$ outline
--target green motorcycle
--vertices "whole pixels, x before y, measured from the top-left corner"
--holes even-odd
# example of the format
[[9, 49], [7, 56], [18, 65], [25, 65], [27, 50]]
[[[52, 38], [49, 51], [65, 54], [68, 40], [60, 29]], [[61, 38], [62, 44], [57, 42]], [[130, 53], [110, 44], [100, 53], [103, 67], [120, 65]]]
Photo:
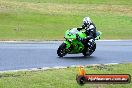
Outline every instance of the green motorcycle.
[[[85, 56], [89, 56], [95, 51], [96, 47], [96, 43], [94, 41], [94, 45], [93, 48], [87, 47], [88, 48], [84, 47], [84, 45], [80, 40], [79, 42], [79, 38], [84, 38], [88, 36], [86, 35], [85, 31], [78, 31], [77, 28], [72, 28], [74, 29], [67, 30], [65, 33], [65, 37], [63, 38], [65, 38], [64, 42], [60, 45], [57, 51], [58, 56], [61, 57], [65, 56], [67, 54], [76, 54], [81, 53]], [[100, 39], [101, 32], [98, 31], [97, 33], [97, 37], [95, 38], [96, 40]], [[88, 43], [88, 41], [85, 42]]]

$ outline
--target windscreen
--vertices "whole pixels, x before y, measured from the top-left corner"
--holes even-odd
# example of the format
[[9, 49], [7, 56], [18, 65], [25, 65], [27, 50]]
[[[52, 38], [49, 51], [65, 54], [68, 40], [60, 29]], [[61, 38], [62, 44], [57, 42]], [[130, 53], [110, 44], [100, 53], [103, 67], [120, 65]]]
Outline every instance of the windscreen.
[[70, 30], [69, 33], [72, 34], [72, 35], [77, 33], [78, 32], [77, 28], [74, 28]]

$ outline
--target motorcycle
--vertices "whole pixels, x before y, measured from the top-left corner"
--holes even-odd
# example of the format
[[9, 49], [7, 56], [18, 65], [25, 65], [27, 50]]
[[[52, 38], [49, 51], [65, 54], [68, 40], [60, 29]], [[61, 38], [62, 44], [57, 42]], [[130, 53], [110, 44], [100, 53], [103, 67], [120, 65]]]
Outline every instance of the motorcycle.
[[[86, 38], [87, 36], [85, 32], [86, 31], [78, 31], [77, 28], [72, 28], [74, 29], [70, 29], [65, 32], [65, 37], [64, 35], [65, 40], [64, 41], [59, 47], [57, 51], [58, 56], [61, 57], [65, 56], [67, 54], [76, 54], [81, 53], [85, 56], [89, 56], [95, 51], [96, 47], [96, 44], [95, 41], [92, 47], [86, 47], [85, 48], [84, 43], [87, 43], [88, 45], [88, 41], [87, 41], [83, 43], [78, 39], [81, 38]], [[94, 39], [96, 40], [100, 39], [100, 35], [103, 34], [99, 31], [95, 34], [98, 36]]]

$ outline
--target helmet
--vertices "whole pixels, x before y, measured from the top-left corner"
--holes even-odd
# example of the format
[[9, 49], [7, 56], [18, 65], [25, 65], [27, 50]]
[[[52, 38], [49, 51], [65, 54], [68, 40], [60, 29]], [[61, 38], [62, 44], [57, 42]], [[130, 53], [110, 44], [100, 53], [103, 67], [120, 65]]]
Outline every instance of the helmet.
[[83, 20], [83, 24], [86, 26], [87, 26], [91, 25], [89, 24], [93, 22], [91, 20], [89, 17], [85, 17]]

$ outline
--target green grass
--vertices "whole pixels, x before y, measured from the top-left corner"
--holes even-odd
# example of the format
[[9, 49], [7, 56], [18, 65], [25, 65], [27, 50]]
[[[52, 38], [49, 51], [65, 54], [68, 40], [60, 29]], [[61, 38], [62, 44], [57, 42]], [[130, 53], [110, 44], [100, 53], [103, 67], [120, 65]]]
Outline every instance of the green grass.
[[[73, 68], [60, 69], [56, 69], [41, 71], [33, 71], [27, 72], [23, 71], [19, 72], [12, 72], [0, 73], [0, 88], [81, 88], [79, 87], [84, 88], [130, 88], [132, 87], [132, 83], [128, 84], [86, 84], [83, 86], [78, 85], [75, 79], [76, 79], [76, 75], [78, 74], [78, 68], [71, 67]], [[128, 63], [130, 64], [125, 64], [111, 65], [107, 65], [93, 66], [89, 66], [85, 67], [86, 73], [89, 74], [128, 74], [132, 75], [132, 63]]]
[[79, 27], [81, 26], [83, 17], [88, 16], [90, 16], [93, 21], [96, 25], [97, 26], [97, 30], [99, 30], [103, 32], [102, 39], [132, 39], [132, 10], [131, 4], [132, 6], [132, 0], [69, 0], [71, 1], [63, 0], [0, 0], [0, 40], [25, 40], [36, 39], [40, 40], [59, 39], [63, 39], [64, 33], [66, 30], [75, 27]]
[[[50, 3], [48, 2], [55, 3], [61, 3], [74, 4], [111, 4], [114, 5], [112, 4], [116, 5], [114, 4], [118, 5], [116, 4], [121, 5], [131, 5], [132, 0], [131, 2], [131, 0], [124, 0], [126, 1], [122, 0], [109, 0], [111, 1], [105, 0], [69, 0], [71, 1], [65, 0], [14, 0], [16, 1], [24, 2], [22, 1], [27, 2], [41, 3]], [[130, 3], [129, 4], [129, 2], [130, 2]], [[12, 0], [12, 1], [13, 1], [13, 0]]]

